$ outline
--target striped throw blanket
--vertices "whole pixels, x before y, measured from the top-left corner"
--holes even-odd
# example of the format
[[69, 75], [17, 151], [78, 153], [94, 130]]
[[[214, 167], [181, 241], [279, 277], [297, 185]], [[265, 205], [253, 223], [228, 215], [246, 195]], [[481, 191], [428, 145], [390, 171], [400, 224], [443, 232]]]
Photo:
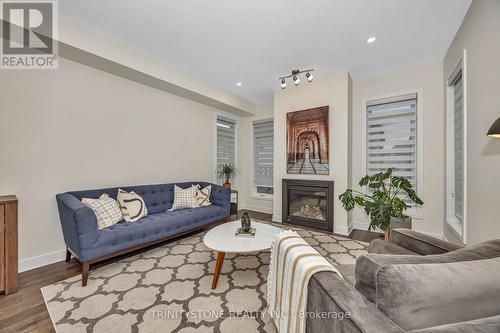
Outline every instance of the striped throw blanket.
[[305, 332], [305, 315], [307, 300], [307, 290], [309, 281], [312, 275], [320, 271], [333, 271], [341, 277], [340, 272], [311, 246], [294, 231], [289, 230], [279, 233], [272, 244], [268, 278], [268, 292], [267, 297], [269, 314], [278, 329], [279, 333], [300, 333]]

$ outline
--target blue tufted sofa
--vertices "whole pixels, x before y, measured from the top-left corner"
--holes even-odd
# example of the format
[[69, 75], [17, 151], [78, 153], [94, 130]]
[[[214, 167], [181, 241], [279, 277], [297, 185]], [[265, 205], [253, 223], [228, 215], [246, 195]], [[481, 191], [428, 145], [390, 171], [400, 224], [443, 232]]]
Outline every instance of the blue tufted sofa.
[[[186, 183], [120, 187], [127, 191], [134, 191], [144, 199], [148, 212], [147, 216], [135, 222], [127, 222], [123, 221], [99, 231], [96, 216], [92, 210], [81, 203], [81, 198], [98, 198], [103, 192], [116, 199], [118, 188], [113, 188], [68, 192], [56, 195], [57, 204], [65, 242], [67, 246], [66, 262], [70, 260], [72, 254], [82, 263], [82, 285], [86, 286], [90, 264], [97, 262], [171, 238], [197, 230], [202, 229], [208, 225], [226, 219], [230, 214], [230, 190], [218, 185], [202, 182], [186, 182]], [[178, 210], [171, 212], [166, 211], [172, 207], [174, 192], [174, 184], [184, 189], [194, 184], [199, 184], [203, 187], [212, 185], [211, 199], [212, 205], [191, 209]]]

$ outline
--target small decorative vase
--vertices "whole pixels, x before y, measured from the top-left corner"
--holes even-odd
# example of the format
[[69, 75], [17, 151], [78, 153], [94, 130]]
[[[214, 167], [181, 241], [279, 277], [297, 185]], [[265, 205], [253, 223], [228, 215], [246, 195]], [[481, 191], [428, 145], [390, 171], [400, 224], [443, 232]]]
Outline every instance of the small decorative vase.
[[244, 212], [242, 217], [241, 220], [241, 227], [243, 232], [249, 232], [251, 229], [251, 221], [249, 216], [247, 212]]
[[226, 181], [223, 185], [224, 188], [231, 189], [231, 183], [227, 182]]

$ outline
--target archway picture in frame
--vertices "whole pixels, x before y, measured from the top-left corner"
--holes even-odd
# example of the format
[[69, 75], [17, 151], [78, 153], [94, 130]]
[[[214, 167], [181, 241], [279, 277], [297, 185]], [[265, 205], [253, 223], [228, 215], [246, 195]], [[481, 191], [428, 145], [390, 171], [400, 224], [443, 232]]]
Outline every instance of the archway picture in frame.
[[299, 111], [290, 112], [286, 114], [286, 128], [287, 144], [286, 148], [287, 160], [287, 174], [306, 174], [329, 175], [329, 106], [323, 106]]

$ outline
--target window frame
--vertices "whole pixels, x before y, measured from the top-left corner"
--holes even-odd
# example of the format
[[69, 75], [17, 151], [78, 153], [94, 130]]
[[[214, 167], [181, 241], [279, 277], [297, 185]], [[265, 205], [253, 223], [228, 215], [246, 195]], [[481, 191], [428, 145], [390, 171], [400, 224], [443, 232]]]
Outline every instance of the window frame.
[[449, 76], [446, 83], [447, 115], [446, 129], [448, 134], [454, 133], [455, 125], [455, 95], [453, 82], [455, 81], [458, 75], [461, 75], [462, 85], [462, 194], [462, 220], [457, 217], [455, 209], [455, 164], [454, 135], [447, 135], [447, 161], [446, 165], [447, 177], [446, 182], [446, 225], [455, 235], [461, 241], [466, 244], [467, 216], [467, 123], [467, 96], [466, 57], [466, 50], [464, 50], [462, 57]]
[[[251, 197], [257, 199], [272, 201], [274, 198], [274, 194], [267, 194], [257, 192], [257, 187], [255, 183], [255, 171], [254, 164], [255, 166], [254, 144], [255, 146], [254, 137], [254, 122], [267, 121], [273, 121], [273, 135], [274, 137], [275, 119], [272, 117], [262, 118], [254, 119], [250, 120], [250, 138], [251, 146], [250, 144], [251, 166]], [[275, 168], [274, 161], [275, 152], [273, 148], [273, 177]], [[273, 183], [273, 193], [275, 189]]]
[[[238, 170], [238, 135], [239, 127], [238, 119], [226, 113], [220, 112], [215, 112], [214, 117], [214, 123], [213, 125], [215, 130], [214, 133], [214, 146], [213, 150], [214, 158], [214, 162], [213, 182], [216, 184], [222, 184], [222, 180], [217, 177], [216, 173], [218, 166], [218, 141], [217, 136], [218, 128], [217, 123], [219, 117], [224, 118], [235, 123], [234, 132], [234, 165]], [[236, 189], [235, 184], [237, 175], [233, 180], [232, 184], [233, 189]]]
[[[367, 135], [368, 121], [368, 107], [373, 100], [391, 99], [407, 95], [416, 94], [417, 98], [416, 112], [417, 124], [417, 146], [416, 165], [417, 171], [416, 175], [417, 191], [417, 195], [425, 201], [423, 194], [424, 192], [424, 173], [423, 171], [424, 165], [424, 97], [423, 90], [418, 88], [391, 92], [386, 94], [363, 99], [362, 104], [363, 115], [362, 126], [362, 170], [359, 170], [361, 176], [366, 175], [368, 163], [367, 158], [367, 149], [368, 139]], [[424, 206], [414, 206], [407, 209], [406, 214], [411, 217], [414, 221], [423, 219], [423, 214]]]

